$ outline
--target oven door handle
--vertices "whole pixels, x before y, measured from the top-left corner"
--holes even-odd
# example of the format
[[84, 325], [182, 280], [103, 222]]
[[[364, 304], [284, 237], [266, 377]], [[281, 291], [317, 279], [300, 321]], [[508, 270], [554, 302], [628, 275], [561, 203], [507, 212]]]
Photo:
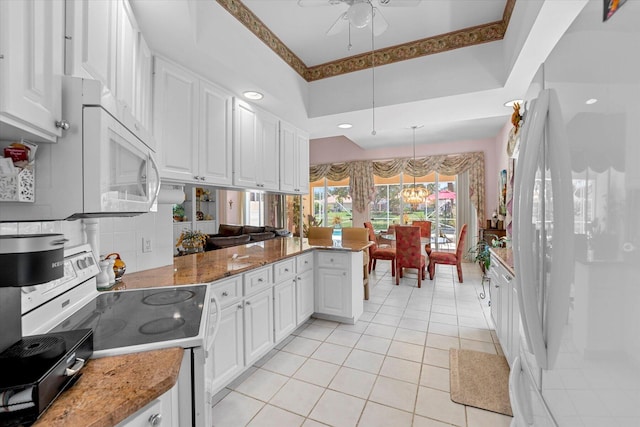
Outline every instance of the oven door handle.
[[70, 377], [75, 375], [76, 373], [80, 371], [85, 364], [85, 360], [80, 358], [76, 358], [74, 365], [68, 368], [66, 368], [65, 372], [65, 376], [66, 376]]

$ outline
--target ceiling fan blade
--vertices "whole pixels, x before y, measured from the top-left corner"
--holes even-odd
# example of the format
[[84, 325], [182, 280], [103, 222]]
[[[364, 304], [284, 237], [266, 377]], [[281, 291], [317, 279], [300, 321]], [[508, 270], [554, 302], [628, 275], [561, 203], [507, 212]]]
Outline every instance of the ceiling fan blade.
[[[324, 6], [334, 5], [336, 0], [298, 0], [297, 2], [300, 7], [311, 7]], [[338, 0], [338, 4], [340, 1]]]
[[422, 0], [378, 0], [378, 3], [383, 7], [414, 7], [418, 5], [421, 1]]
[[386, 31], [389, 25], [379, 9], [375, 8], [374, 7], [373, 24], [373, 30], [374, 36], [378, 36]]
[[326, 34], [327, 36], [331, 36], [339, 33], [343, 31], [346, 27], [348, 23], [347, 12], [343, 12], [327, 31]]

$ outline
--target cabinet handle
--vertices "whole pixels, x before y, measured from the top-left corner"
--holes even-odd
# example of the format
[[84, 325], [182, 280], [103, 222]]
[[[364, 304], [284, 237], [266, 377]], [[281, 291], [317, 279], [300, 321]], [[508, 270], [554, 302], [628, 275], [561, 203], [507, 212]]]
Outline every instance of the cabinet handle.
[[343, 272], [343, 276], [346, 276], [348, 274], [345, 272]]
[[511, 282], [512, 278], [511, 276], [502, 275], [502, 277], [507, 283]]
[[496, 287], [494, 288], [499, 288], [499, 285], [497, 284], [493, 285]]
[[70, 124], [68, 121], [64, 120], [59, 120], [55, 122], [55, 126], [63, 130], [67, 130], [70, 128]]
[[194, 176], [193, 178], [194, 180], [198, 180], [201, 178], [198, 176]]
[[285, 272], [289, 272], [289, 269], [287, 268], [284, 269]]
[[238, 309], [242, 309], [243, 308], [242, 304], [238, 304], [237, 307]]
[[245, 304], [247, 305], [251, 305], [250, 301], [246, 301]]
[[222, 294], [223, 298], [224, 297], [228, 296], [228, 292], [226, 291], [225, 290]]
[[331, 257], [330, 262], [332, 262], [333, 264], [334, 260], [333, 257], [332, 259]]
[[207, 179], [203, 176], [201, 176], [200, 179], [201, 181], [205, 181]]
[[256, 280], [260, 283], [263, 282], [263, 278], [258, 278], [258, 280]]
[[158, 426], [160, 425], [162, 421], [162, 417], [161, 414], [154, 414], [150, 416], [148, 421], [149, 425], [154, 426]]

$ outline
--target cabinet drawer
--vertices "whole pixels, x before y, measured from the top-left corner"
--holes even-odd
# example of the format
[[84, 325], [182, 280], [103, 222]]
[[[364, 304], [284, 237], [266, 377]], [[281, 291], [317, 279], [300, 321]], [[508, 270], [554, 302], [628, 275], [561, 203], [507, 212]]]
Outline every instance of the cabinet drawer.
[[309, 270], [313, 269], [313, 251], [305, 254], [297, 256], [296, 258], [297, 270], [296, 270], [298, 274], [302, 273]]
[[254, 293], [264, 289], [272, 285], [271, 276], [271, 267], [264, 267], [259, 269], [245, 273], [244, 276], [244, 295], [246, 296]]
[[331, 268], [335, 268], [346, 269], [349, 264], [349, 257], [347, 253], [340, 253], [333, 251], [318, 251], [316, 260], [319, 268], [327, 267]]
[[225, 307], [240, 300], [242, 297], [242, 277], [239, 276], [214, 282], [211, 285], [211, 291], [219, 300], [222, 307]]
[[284, 281], [292, 278], [295, 276], [295, 272], [296, 262], [295, 258], [291, 258], [275, 263], [273, 267], [274, 268], [273, 272], [274, 276], [274, 283], [280, 283]]

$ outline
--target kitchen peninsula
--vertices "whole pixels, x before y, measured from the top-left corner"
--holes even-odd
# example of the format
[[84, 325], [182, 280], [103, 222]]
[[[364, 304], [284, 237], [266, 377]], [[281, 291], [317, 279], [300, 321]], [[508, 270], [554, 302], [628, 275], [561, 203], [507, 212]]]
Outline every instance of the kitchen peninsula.
[[312, 240], [295, 237], [285, 237], [276, 239], [200, 253], [174, 258], [173, 265], [160, 267], [125, 275], [122, 280], [113, 290], [138, 289], [151, 287], [184, 285], [211, 282], [270, 264], [314, 250], [325, 250], [347, 252], [360, 252], [369, 247], [370, 242], [344, 242], [337, 247], [332, 240]]

